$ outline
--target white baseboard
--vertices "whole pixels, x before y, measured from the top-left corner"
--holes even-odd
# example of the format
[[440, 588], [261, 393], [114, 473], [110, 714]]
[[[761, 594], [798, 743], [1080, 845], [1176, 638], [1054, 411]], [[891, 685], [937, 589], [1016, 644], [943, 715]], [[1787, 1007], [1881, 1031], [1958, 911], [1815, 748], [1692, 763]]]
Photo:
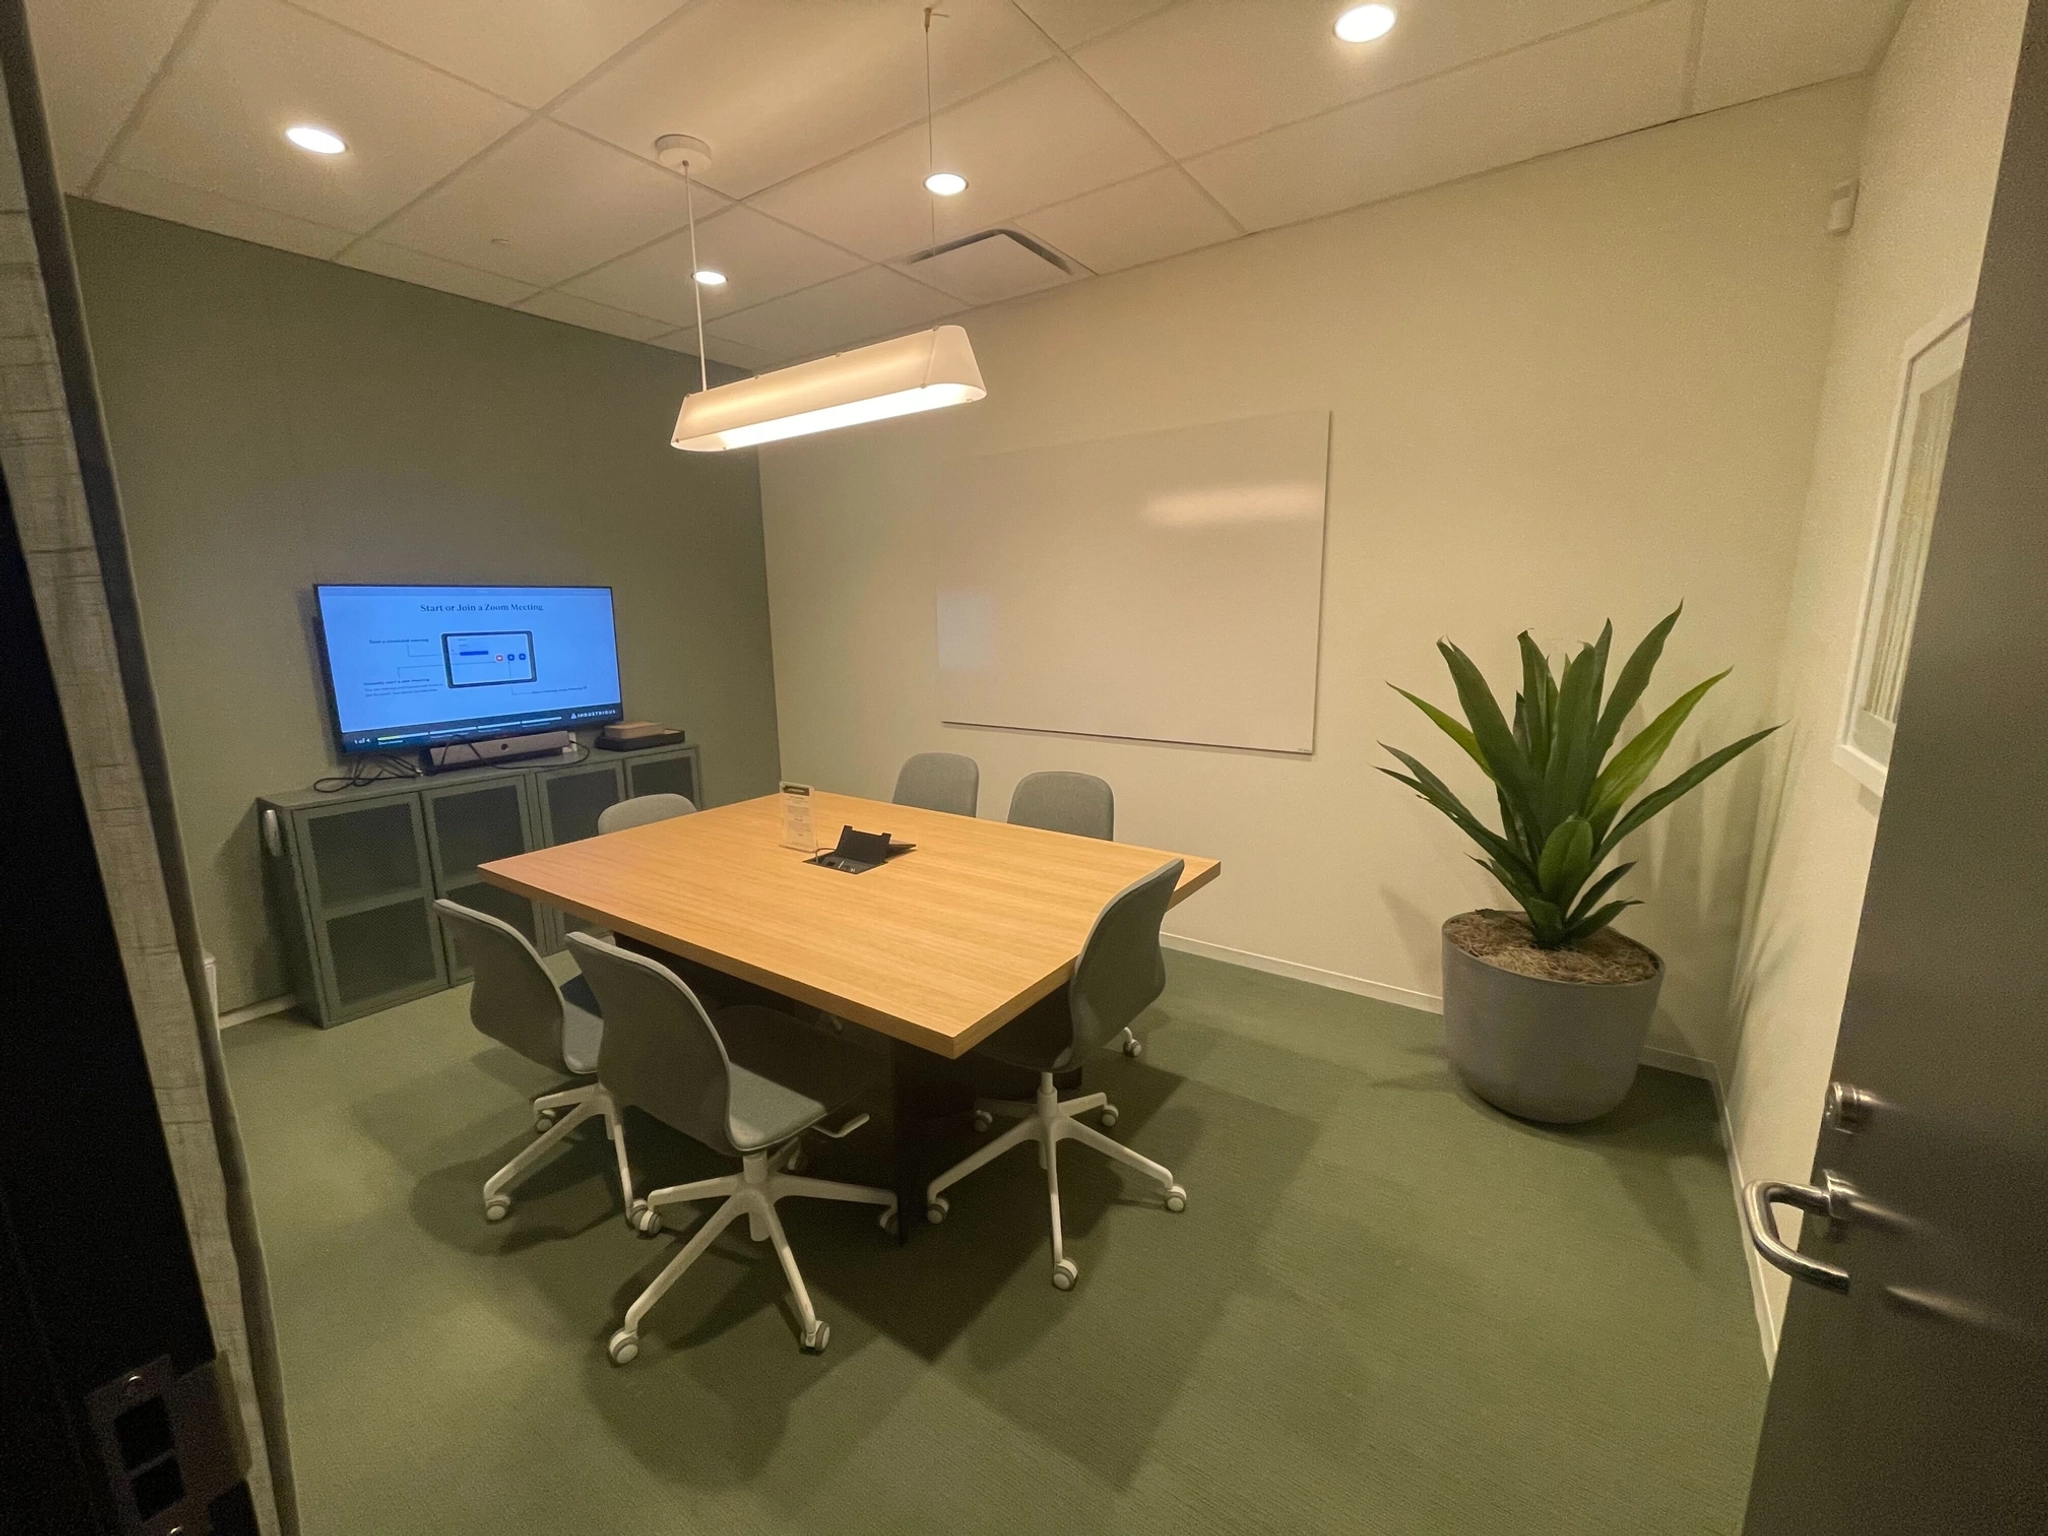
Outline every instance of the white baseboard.
[[287, 994], [240, 1007], [218, 1016], [218, 1024], [221, 1029], [282, 1013], [293, 1007], [297, 1000], [295, 995]]
[[1423, 1011], [1441, 1014], [1441, 997], [1253, 952], [1163, 932], [1160, 939], [1164, 947]]

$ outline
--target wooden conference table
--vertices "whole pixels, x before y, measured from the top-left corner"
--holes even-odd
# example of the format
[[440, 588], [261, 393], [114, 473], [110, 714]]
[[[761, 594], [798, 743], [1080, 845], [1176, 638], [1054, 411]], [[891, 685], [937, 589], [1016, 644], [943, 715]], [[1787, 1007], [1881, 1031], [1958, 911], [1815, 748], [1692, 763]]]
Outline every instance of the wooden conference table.
[[[895, 1179], [904, 1233], [923, 1218], [927, 1127], [935, 1117], [972, 1102], [972, 1079], [943, 1067], [1067, 981], [1093, 921], [1111, 895], [1177, 856], [1186, 864], [1173, 898], [1176, 904], [1220, 875], [1220, 861], [816, 791], [810, 799], [819, 844], [835, 843], [842, 824], [889, 834], [916, 849], [864, 874], [852, 875], [807, 863], [804, 850], [782, 847], [781, 797], [773, 795], [487, 863], [479, 872], [492, 883], [599, 924], [649, 950], [681, 956], [888, 1037], [895, 1133]], [[1000, 1086], [1005, 1097], [1031, 1097], [1027, 1084]]]

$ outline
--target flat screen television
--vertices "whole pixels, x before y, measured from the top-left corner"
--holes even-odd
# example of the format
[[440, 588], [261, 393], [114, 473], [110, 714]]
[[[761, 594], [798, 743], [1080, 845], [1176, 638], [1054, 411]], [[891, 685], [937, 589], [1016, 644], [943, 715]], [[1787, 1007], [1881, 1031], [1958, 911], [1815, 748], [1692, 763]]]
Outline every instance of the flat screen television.
[[387, 586], [323, 584], [315, 587], [330, 703], [340, 746], [344, 752], [385, 752], [608, 723], [623, 718], [612, 595], [609, 587]]

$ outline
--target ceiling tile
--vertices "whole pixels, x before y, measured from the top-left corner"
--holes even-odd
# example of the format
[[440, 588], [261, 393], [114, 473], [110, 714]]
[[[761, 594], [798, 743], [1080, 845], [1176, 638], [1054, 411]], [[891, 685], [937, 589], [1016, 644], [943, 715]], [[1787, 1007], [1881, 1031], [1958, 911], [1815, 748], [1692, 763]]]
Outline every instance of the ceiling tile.
[[[723, 363], [755, 373], [766, 371], [779, 365], [783, 360], [780, 356], [713, 336], [706, 335], [703, 352], [712, 362]], [[699, 355], [697, 339], [692, 329], [681, 329], [653, 339], [655, 345], [693, 356]]]
[[[472, 86], [273, 0], [216, 0], [167, 70], [118, 156], [122, 166], [333, 227], [365, 231], [517, 124], [520, 110]], [[282, 139], [287, 125], [310, 121], [329, 127], [349, 142], [349, 153], [330, 158], [307, 154]]]
[[968, 177], [969, 189], [955, 198], [935, 199], [922, 188], [927, 160], [924, 128], [915, 127], [761, 195], [755, 204], [781, 219], [876, 260], [896, 259], [1162, 164], [1158, 149], [1066, 61], [1054, 61], [937, 117], [934, 128], [936, 162]]
[[534, 292], [534, 286], [369, 238], [356, 241], [338, 258], [342, 264], [419, 285], [495, 304], [512, 304]]
[[[925, 116], [923, 7], [914, 3], [820, 4], [815, 0], [704, 0], [556, 106], [552, 114], [645, 157], [660, 134], [682, 131], [707, 140], [713, 153], [708, 185], [744, 197]], [[935, 94], [941, 106], [1019, 73], [1053, 53], [1043, 36], [1005, 0], [947, 0], [945, 16], [934, 21], [931, 53]]]
[[197, 0], [29, 0], [29, 24], [62, 183], [69, 191], [81, 190], [156, 71]]
[[[538, 285], [553, 285], [683, 226], [689, 213], [681, 177], [543, 118], [537, 118], [376, 231], [385, 241]], [[699, 218], [725, 205], [724, 199], [699, 187], [695, 193]]]
[[94, 187], [93, 200], [182, 224], [305, 255], [330, 258], [351, 241], [349, 233], [117, 166], [109, 166]]
[[[865, 266], [862, 260], [742, 205], [700, 222], [697, 229], [698, 265], [725, 273], [727, 284], [702, 290], [706, 317], [742, 309]], [[686, 325], [694, 321], [689, 234], [684, 230], [564, 285], [564, 291]]]
[[514, 306], [523, 312], [531, 313], [587, 329], [601, 331], [635, 340], [648, 341], [671, 330], [667, 322], [653, 320], [552, 290], [535, 294]]
[[907, 273], [973, 306], [991, 304], [1074, 281], [1076, 275], [1057, 266], [1007, 231], [976, 239], [905, 267]]
[[1113, 272], [1228, 239], [1241, 232], [1233, 221], [1178, 167], [1168, 166], [1038, 211], [1018, 221], [1022, 228], [1097, 273]]
[[1017, 5], [1062, 48], [1071, 49], [1114, 28], [1161, 9], [1173, 0], [1016, 0]]
[[1185, 0], [1077, 52], [1076, 61], [1177, 158], [1188, 157], [1633, 7], [1639, 0], [1438, 0], [1400, 7], [1400, 23], [1384, 39], [1360, 45], [1337, 39], [1330, 23], [1341, 5], [1303, 5], [1300, 0]]
[[1779, 0], [1708, 0], [1693, 109], [1710, 110], [1828, 79], [1861, 72], [1870, 67], [1891, 42], [1906, 0], [1805, 0], [1794, 6]]
[[889, 334], [912, 331], [965, 308], [961, 302], [887, 268], [871, 267], [721, 319], [715, 328], [714, 337], [785, 357], [815, 356]]
[[1665, 0], [1662, 4], [1442, 77], [1346, 107], [1194, 160], [1187, 167], [1242, 223], [1255, 230], [1276, 227], [1668, 120], [1679, 115], [1692, 14], [1691, 0]]
[[681, 6], [684, 0], [407, 0], [291, 0], [300, 6], [530, 107], [541, 107]]

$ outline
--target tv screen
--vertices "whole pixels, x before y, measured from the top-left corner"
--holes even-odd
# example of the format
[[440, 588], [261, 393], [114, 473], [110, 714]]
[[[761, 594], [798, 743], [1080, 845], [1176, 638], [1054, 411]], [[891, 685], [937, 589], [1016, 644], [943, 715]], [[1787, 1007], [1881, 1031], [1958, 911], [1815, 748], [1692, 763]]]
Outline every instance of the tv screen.
[[332, 710], [343, 752], [388, 751], [611, 722], [623, 717], [611, 589], [603, 587], [518, 587], [320, 585], [316, 589]]

